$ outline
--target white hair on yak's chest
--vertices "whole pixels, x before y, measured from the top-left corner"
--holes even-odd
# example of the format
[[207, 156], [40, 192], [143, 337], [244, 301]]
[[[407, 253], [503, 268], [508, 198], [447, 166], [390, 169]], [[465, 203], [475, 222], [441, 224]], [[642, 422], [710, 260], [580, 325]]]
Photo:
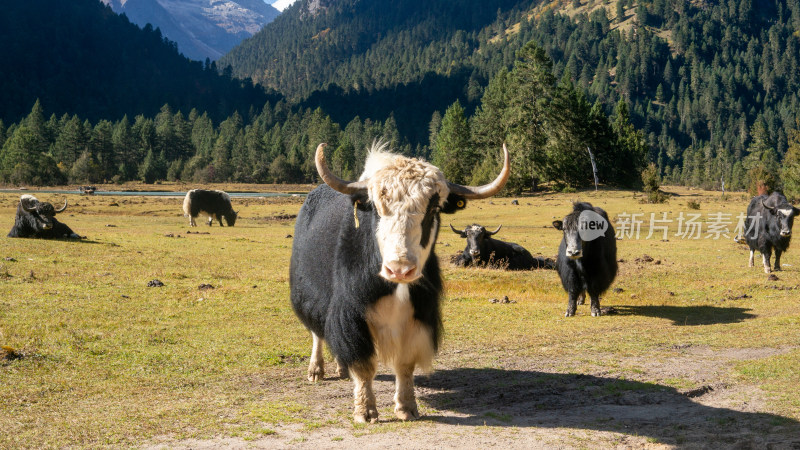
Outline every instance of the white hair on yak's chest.
[[431, 367], [434, 353], [432, 333], [428, 326], [415, 319], [408, 284], [398, 284], [392, 294], [382, 297], [374, 304], [369, 307], [367, 313], [367, 321], [377, 354], [378, 360], [392, 367], [396, 367], [402, 365], [415, 364], [428, 371]]

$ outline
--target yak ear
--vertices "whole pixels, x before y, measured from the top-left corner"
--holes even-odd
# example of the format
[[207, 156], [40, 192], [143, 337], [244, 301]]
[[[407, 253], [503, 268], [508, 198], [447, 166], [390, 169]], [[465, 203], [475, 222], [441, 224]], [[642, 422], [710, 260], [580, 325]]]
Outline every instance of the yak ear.
[[796, 207], [793, 207], [794, 215], [800, 215], [800, 209]]
[[560, 220], [555, 220], [557, 221], [553, 221], [552, 224], [557, 230], [563, 230], [563, 222]]
[[369, 202], [369, 197], [367, 191], [360, 191], [355, 193], [350, 194], [351, 200], [356, 206], [359, 210], [366, 211], [372, 210]]
[[447, 198], [441, 210], [441, 212], [448, 214], [452, 214], [459, 210], [465, 209], [467, 201], [465, 197], [458, 194], [450, 193]]

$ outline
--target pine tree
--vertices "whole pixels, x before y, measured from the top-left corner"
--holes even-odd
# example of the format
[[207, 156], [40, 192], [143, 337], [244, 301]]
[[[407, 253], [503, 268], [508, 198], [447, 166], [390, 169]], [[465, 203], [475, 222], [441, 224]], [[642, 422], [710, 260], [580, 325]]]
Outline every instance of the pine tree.
[[539, 182], [545, 179], [546, 157], [544, 149], [547, 139], [545, 129], [546, 115], [555, 84], [552, 62], [543, 49], [530, 41], [518, 53], [518, 59], [511, 73], [508, 88], [508, 108], [503, 116], [508, 128], [508, 136], [509, 147], [514, 153], [512, 160], [512, 173], [507, 186], [516, 192], [529, 187], [536, 189]]
[[441, 169], [447, 179], [453, 183], [465, 184], [469, 181], [472, 169], [477, 161], [476, 155], [470, 146], [470, 132], [463, 108], [457, 100], [446, 111], [442, 121], [442, 125], [436, 139], [432, 157], [432, 163]]
[[789, 146], [781, 168], [781, 177], [783, 181], [784, 194], [790, 199], [796, 202], [800, 199], [800, 131], [796, 130], [792, 130], [789, 134]]

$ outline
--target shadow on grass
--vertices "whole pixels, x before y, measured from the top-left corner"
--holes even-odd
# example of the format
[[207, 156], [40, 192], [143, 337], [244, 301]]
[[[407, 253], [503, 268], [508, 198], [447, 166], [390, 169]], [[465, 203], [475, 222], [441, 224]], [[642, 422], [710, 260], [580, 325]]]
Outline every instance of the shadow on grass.
[[685, 439], [707, 436], [706, 445], [718, 446], [723, 443], [751, 443], [756, 446], [777, 442], [790, 448], [800, 444], [800, 421], [773, 414], [736, 411], [730, 409], [705, 406], [690, 399], [714, 390], [711, 386], [683, 393], [670, 386], [614, 378], [575, 374], [513, 370], [465, 368], [437, 371], [427, 376], [417, 376], [420, 400], [436, 410], [451, 411], [459, 415], [426, 415], [425, 420], [453, 425], [558, 428], [567, 427], [644, 436], [663, 442], [679, 444]]
[[757, 317], [756, 315], [749, 313], [752, 309], [737, 307], [695, 306], [622, 306], [615, 306], [619, 315], [633, 315], [659, 318], [671, 320], [676, 326], [690, 326], [720, 324], [737, 323]]

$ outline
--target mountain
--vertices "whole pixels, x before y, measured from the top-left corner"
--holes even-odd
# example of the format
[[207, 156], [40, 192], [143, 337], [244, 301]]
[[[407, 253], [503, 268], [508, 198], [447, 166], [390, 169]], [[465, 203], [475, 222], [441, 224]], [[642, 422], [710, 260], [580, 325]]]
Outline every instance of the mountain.
[[229, 73], [220, 75], [214, 66], [190, 60], [178, 53], [175, 44], [164, 38], [158, 30], [148, 26], [141, 29], [96, 0], [28, 0], [21, 2], [8, 2], [0, 15], [0, 59], [4, 63], [0, 75], [0, 119], [10, 124], [27, 114], [38, 98], [47, 114], [75, 114], [92, 121], [100, 119], [115, 120], [127, 115], [131, 117], [140, 114], [155, 115], [165, 103], [186, 114], [193, 108], [207, 112], [214, 120], [221, 120], [237, 111], [245, 115], [253, 107], [261, 108], [269, 97], [263, 89], [253, 86], [251, 82], [232, 79]]
[[800, 124], [800, 0], [614, 0], [517, 0], [489, 2], [478, 0], [301, 0], [298, 4], [218, 60], [221, 65], [231, 65], [235, 76], [249, 77], [284, 94], [307, 107], [320, 107], [342, 125], [352, 119], [395, 120], [400, 133], [414, 145], [430, 145], [428, 123], [457, 99], [471, 117], [495, 75], [511, 69], [521, 48], [530, 42], [543, 49], [551, 62], [553, 79], [575, 84], [589, 101], [611, 115], [621, 100], [628, 104], [632, 123], [644, 133], [650, 158], [669, 182], [716, 187], [742, 188], [748, 172], [760, 164], [776, 169], [792, 144], [793, 132]]
[[134, 23], [143, 27], [149, 23], [154, 27], [160, 28], [165, 36], [178, 44], [178, 50], [189, 58], [202, 61], [208, 58], [214, 61], [246, 38], [251, 36], [280, 14], [278, 10], [260, 0], [101, 0], [119, 14], [124, 13]]
[[283, 11], [290, 6], [296, 2], [298, 0], [278, 0], [271, 3], [272, 6], [280, 11]]

